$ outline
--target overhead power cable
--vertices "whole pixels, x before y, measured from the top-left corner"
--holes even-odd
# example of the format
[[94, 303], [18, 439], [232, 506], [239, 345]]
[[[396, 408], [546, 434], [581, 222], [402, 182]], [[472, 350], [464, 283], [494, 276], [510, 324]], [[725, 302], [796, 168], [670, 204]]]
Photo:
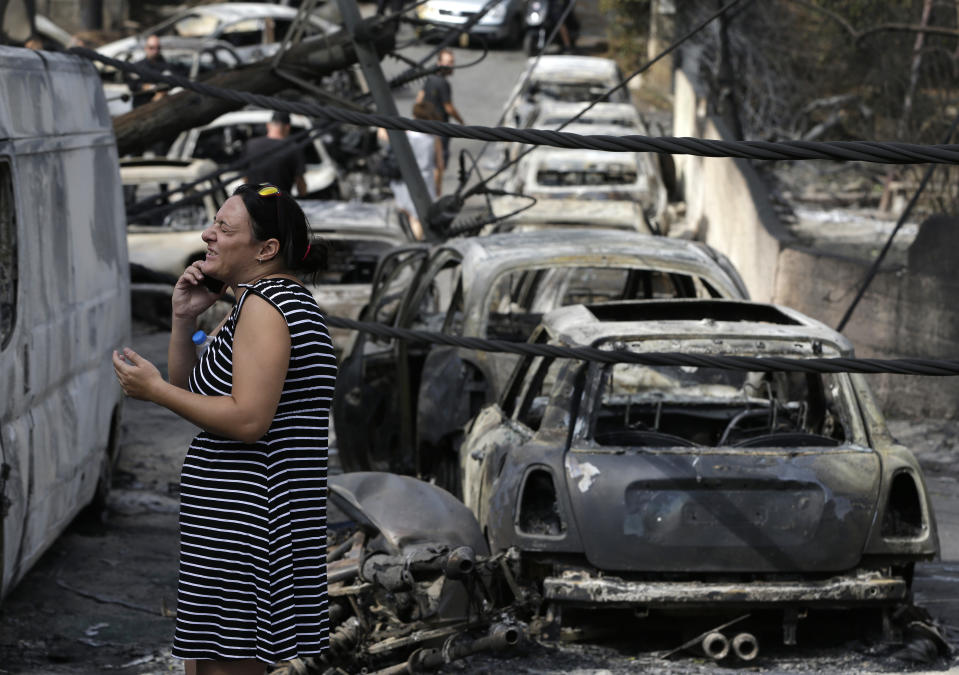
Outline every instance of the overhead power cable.
[[836, 358], [752, 357], [694, 354], [670, 352], [637, 352], [622, 350], [607, 350], [590, 347], [568, 347], [472, 337], [454, 336], [432, 332], [398, 328], [379, 323], [365, 322], [334, 316], [326, 316], [326, 323], [334, 327], [358, 330], [382, 337], [459, 347], [483, 351], [572, 359], [605, 363], [630, 363], [655, 366], [687, 366], [717, 368], [741, 371], [824, 373], [839, 373], [844, 372], [870, 374], [887, 373], [932, 376], [959, 376], [959, 360], [941, 360], [918, 358], [890, 359]]
[[556, 131], [454, 124], [432, 120], [422, 120], [358, 112], [335, 107], [285, 100], [278, 98], [216, 87], [171, 74], [156, 73], [142, 66], [116, 60], [87, 48], [73, 47], [69, 51], [88, 59], [98, 61], [127, 72], [136, 73], [148, 81], [165, 82], [206, 95], [254, 106], [313, 116], [354, 125], [383, 127], [389, 129], [418, 131], [435, 135], [478, 140], [502, 141], [576, 149], [590, 149], [614, 152], [649, 152], [716, 157], [734, 157], [763, 160], [795, 160], [822, 159], [897, 164], [931, 163], [942, 164], [959, 164], [959, 144], [931, 145], [891, 142], [845, 141], [820, 142], [808, 141], [729, 141], [671, 137], [584, 135]]

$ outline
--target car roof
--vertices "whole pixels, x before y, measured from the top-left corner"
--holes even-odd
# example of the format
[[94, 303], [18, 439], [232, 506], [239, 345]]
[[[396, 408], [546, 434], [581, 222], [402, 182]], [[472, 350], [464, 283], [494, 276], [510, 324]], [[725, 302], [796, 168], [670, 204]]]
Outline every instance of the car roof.
[[[568, 119], [573, 117], [589, 106], [590, 102], [577, 102], [559, 101], [551, 99], [546, 99], [537, 103], [539, 109], [538, 114], [539, 119], [548, 116], [562, 116]], [[627, 116], [640, 121], [639, 111], [631, 103], [607, 102], [600, 102], [592, 105], [583, 116], [587, 118], [594, 117]]]
[[195, 13], [211, 15], [224, 22], [230, 22], [248, 18], [260, 18], [269, 17], [288, 18], [292, 19], [297, 15], [297, 9], [273, 3], [259, 2], [236, 2], [234, 3], [219, 3], [193, 6], [176, 14], [171, 18], [183, 16], [191, 13]]
[[[645, 227], [641, 204], [633, 200], [607, 200], [599, 201], [568, 198], [551, 199], [539, 199], [533, 206], [502, 221], [512, 225], [548, 225], [571, 226], [569, 225], [604, 227], [635, 230], [638, 225]], [[503, 196], [492, 199], [492, 212], [496, 215], [504, 215], [529, 205], [529, 198], [514, 196]]]
[[[160, 36], [161, 49], [201, 50], [206, 48], [219, 47], [227, 48], [231, 51], [235, 51], [235, 46], [228, 41], [207, 36], [203, 37], [167, 36]], [[143, 49], [138, 44], [138, 48]]]
[[437, 246], [436, 250], [451, 249], [461, 257], [464, 279], [476, 279], [482, 276], [495, 277], [505, 270], [531, 265], [535, 266], [565, 263], [573, 259], [585, 266], [601, 264], [635, 266], [638, 260], [650, 268], [694, 274], [722, 286], [716, 289], [728, 296], [739, 296], [735, 282], [709, 255], [698, 242], [647, 235], [631, 231], [599, 228], [557, 228], [532, 231], [512, 232], [454, 239]]
[[155, 158], [133, 157], [135, 158], [121, 158], [120, 163], [120, 169], [121, 181], [126, 184], [133, 184], [141, 182], [152, 182], [165, 179], [175, 182], [191, 181], [212, 173], [218, 169], [218, 165], [210, 159], [183, 160], [160, 158]]
[[531, 79], [535, 80], [542, 79], [574, 82], [582, 80], [614, 80], [618, 76], [616, 63], [612, 60], [600, 57], [565, 55], [547, 55], [528, 59], [528, 68], [532, 69]]
[[631, 152], [613, 152], [600, 150], [539, 147], [521, 161], [525, 165], [544, 166], [542, 165], [553, 166], [562, 165], [568, 168], [581, 168], [587, 164], [597, 164], [601, 165], [620, 164], [637, 165], [637, 153]]
[[348, 202], [332, 200], [297, 200], [307, 218], [313, 232], [322, 238], [337, 239], [345, 236], [368, 235], [376, 237], [387, 236], [403, 242], [408, 239], [399, 223], [397, 211], [391, 203], [378, 203]]
[[[852, 355], [852, 345], [845, 337], [818, 321], [786, 306], [740, 300], [714, 299], [675, 299], [671, 300], [634, 300], [587, 305], [572, 305], [555, 309], [545, 314], [541, 322], [553, 342], [569, 345], [595, 346], [603, 343], [655, 339], [666, 339], [673, 341], [731, 339], [755, 342], [755, 352], [796, 351], [795, 344], [817, 342], [828, 347], [826, 351], [834, 354]], [[793, 347], [778, 350], [769, 345], [773, 341]], [[670, 351], [684, 351], [677, 346]]]
[[[206, 129], [236, 124], [253, 123], [265, 123], [269, 121], [274, 113], [274, 110], [256, 109], [246, 109], [224, 113], [209, 123], [199, 128]], [[314, 126], [308, 117], [295, 113], [291, 113], [290, 117], [292, 126], [307, 127]]]

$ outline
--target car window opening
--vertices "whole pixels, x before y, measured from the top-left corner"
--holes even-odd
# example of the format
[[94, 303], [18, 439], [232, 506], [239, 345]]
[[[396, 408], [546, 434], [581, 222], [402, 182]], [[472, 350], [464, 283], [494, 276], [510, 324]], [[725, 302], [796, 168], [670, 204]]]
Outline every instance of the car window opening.
[[684, 366], [644, 366], [636, 364], [614, 364], [603, 369], [591, 438], [601, 446], [687, 447], [837, 447], [848, 438], [844, 421], [847, 414], [839, 394], [840, 388], [836, 376], [785, 372], [764, 373]]

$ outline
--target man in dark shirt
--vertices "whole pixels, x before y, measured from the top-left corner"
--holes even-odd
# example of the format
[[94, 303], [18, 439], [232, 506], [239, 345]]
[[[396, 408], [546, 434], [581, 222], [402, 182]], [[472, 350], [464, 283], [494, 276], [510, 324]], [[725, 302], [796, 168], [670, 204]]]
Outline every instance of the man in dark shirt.
[[[437, 59], [437, 65], [441, 69], [439, 73], [428, 76], [423, 87], [418, 94], [415, 102], [429, 101], [440, 115], [440, 121], [448, 122], [451, 116], [460, 124], [465, 124], [458, 111], [452, 101], [451, 86], [448, 79], [452, 72], [455, 61], [453, 53], [448, 49], [444, 49], [439, 52]], [[441, 136], [444, 161], [444, 166], [449, 166], [449, 136]]]
[[[158, 35], [149, 35], [146, 40], [144, 47], [145, 57], [135, 62], [134, 65], [143, 66], [158, 73], [162, 73], [170, 68], [162, 53], [160, 41]], [[133, 97], [132, 104], [134, 108], [164, 96], [164, 91], [157, 91], [156, 83], [146, 82], [137, 77], [129, 81], [129, 86]]]
[[[307, 195], [307, 186], [304, 178], [305, 162], [302, 150], [288, 140], [291, 132], [290, 115], [285, 112], [276, 112], [267, 124], [267, 135], [248, 140], [245, 149], [244, 156], [252, 160], [248, 168], [245, 182], [254, 183], [271, 183], [286, 193], [290, 193], [295, 183], [300, 198]], [[285, 149], [277, 150], [280, 145], [285, 145]]]

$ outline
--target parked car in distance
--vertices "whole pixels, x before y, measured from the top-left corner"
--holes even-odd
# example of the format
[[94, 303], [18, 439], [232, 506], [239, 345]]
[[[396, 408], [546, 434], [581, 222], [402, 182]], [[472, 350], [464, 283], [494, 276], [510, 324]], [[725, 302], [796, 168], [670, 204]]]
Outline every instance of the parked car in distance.
[[[919, 464], [911, 452], [893, 441], [862, 375], [742, 371], [703, 366], [654, 366], [523, 356], [499, 399], [471, 419], [458, 455], [465, 502], [478, 519], [494, 553], [513, 547], [520, 552], [524, 569], [538, 579], [544, 600], [560, 613], [580, 606], [594, 610], [619, 607], [651, 618], [675, 609], [735, 613], [775, 609], [768, 621], [781, 622], [784, 639], [795, 644], [796, 624], [806, 611], [824, 607], [891, 606], [908, 600], [914, 562], [933, 559], [938, 551], [937, 525]], [[730, 300], [672, 300], [566, 306], [545, 314], [530, 343], [627, 351], [798, 358], [852, 356], [851, 343], [824, 325], [786, 307]]]
[[[469, 35], [479, 36], [512, 47], [520, 46], [523, 38], [525, 29], [525, 0], [500, 0], [470, 29]], [[446, 32], [444, 28], [458, 28], [464, 24], [487, 4], [487, 0], [427, 0], [415, 9], [418, 18], [439, 25], [435, 27], [427, 26], [417, 26], [417, 33], [421, 36], [427, 36], [431, 33]]]
[[[179, 160], [144, 158], [128, 158], [120, 161], [120, 173], [127, 212], [127, 241], [130, 262], [177, 278], [189, 264], [205, 257], [206, 245], [200, 238], [200, 232], [213, 222], [216, 212], [228, 196], [215, 175], [218, 166], [210, 160]], [[211, 175], [213, 176], [183, 192], [175, 192], [152, 203], [144, 203], [152, 197]]]
[[[507, 191], [524, 194], [538, 199], [571, 198], [593, 201], [600, 200], [633, 200], [639, 203], [649, 218], [658, 220], [667, 206], [668, 195], [656, 157], [653, 153], [611, 152], [598, 150], [557, 148], [541, 146], [526, 154], [517, 162], [513, 174], [505, 183]], [[563, 130], [578, 134], [623, 135], [625, 127], [571, 124]]]
[[[742, 281], [731, 267], [722, 267], [703, 244], [601, 228], [563, 228], [454, 239], [432, 247], [419, 243], [385, 253], [376, 272], [369, 303], [359, 318], [403, 328], [435, 331], [449, 335], [524, 341], [546, 311], [565, 304], [636, 298], [747, 297]], [[341, 462], [346, 470], [386, 470], [432, 478], [455, 493], [458, 489], [455, 449], [461, 428], [484, 403], [496, 400], [516, 361], [515, 355], [374, 337], [361, 332], [339, 370], [334, 410]]]
[[[523, 122], [523, 127], [543, 129], [559, 129], [563, 124], [594, 125], [606, 127], [622, 127], [622, 134], [647, 134], [647, 129], [636, 107], [630, 103], [615, 103], [607, 102], [597, 103], [590, 107], [590, 102], [571, 102], [546, 100], [531, 108], [528, 116]], [[588, 108], [586, 112], [577, 117], [583, 110]]]
[[[136, 35], [109, 43], [98, 48], [104, 55], [116, 58], [117, 54], [134, 48], [151, 35], [224, 40], [234, 46], [244, 62], [259, 60], [274, 54], [298, 14], [295, 8], [275, 4], [258, 2], [239, 2], [198, 5], [179, 12], [167, 20]], [[328, 34], [337, 30], [337, 26], [315, 14], [309, 14], [303, 37]]]
[[[373, 204], [368, 203], [314, 200], [298, 200], [310, 224], [314, 236], [318, 237], [328, 245], [328, 264], [315, 283], [309, 282], [307, 286], [325, 314], [357, 319], [368, 302], [378, 261], [387, 252], [414, 240], [407, 220], [402, 218], [391, 202]], [[351, 351], [357, 332], [351, 330], [329, 327], [337, 359]]]
[[[576, 102], [588, 103], [605, 94], [622, 81], [623, 75], [615, 61], [600, 57], [565, 55], [545, 55], [528, 59], [527, 64], [514, 85], [500, 118], [500, 123], [508, 126], [523, 127], [533, 107], [545, 101]], [[630, 103], [628, 92], [625, 87], [607, 95], [604, 101], [612, 103]]]
[[[193, 80], [215, 71], [234, 68], [241, 64], [241, 57], [230, 43], [220, 40], [167, 36], [160, 38], [161, 51], [168, 65], [169, 72]], [[112, 116], [127, 113], [132, 109], [132, 97], [130, 85], [130, 75], [110, 67], [98, 65]], [[127, 48], [118, 51], [112, 58], [128, 62], [135, 62], [145, 58], [144, 43], [136, 43]]]
[[[209, 159], [222, 166], [232, 163], [242, 158], [246, 143], [251, 139], [266, 134], [266, 126], [274, 111], [257, 109], [247, 109], [223, 114], [209, 124], [182, 132], [175, 139], [166, 155], [172, 159]], [[306, 164], [304, 177], [307, 187], [307, 195], [295, 194], [299, 198], [335, 198], [339, 196], [338, 169], [328, 152], [321, 137], [317, 135], [302, 147]], [[304, 115], [291, 114], [291, 131], [292, 135], [314, 129], [313, 122]], [[222, 175], [229, 191], [239, 183], [244, 175], [240, 170]]]

